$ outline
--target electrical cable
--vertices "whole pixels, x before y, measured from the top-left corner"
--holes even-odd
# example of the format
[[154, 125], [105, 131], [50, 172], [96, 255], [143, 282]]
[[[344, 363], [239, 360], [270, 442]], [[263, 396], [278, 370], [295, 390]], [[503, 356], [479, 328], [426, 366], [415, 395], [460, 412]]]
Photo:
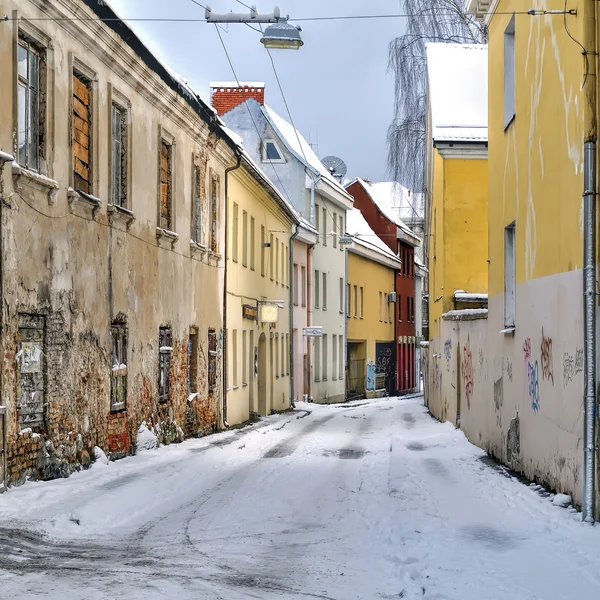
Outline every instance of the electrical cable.
[[576, 39], [572, 36], [570, 32], [568, 27], [566, 18], [567, 14], [573, 14], [567, 11], [567, 0], [565, 0], [564, 4], [563, 19], [564, 28], [567, 34], [582, 50], [582, 54], [585, 59], [585, 71], [584, 78], [582, 84], [581, 89], [583, 89], [586, 83], [588, 77], [589, 71], [589, 65], [588, 52], [584, 46]]

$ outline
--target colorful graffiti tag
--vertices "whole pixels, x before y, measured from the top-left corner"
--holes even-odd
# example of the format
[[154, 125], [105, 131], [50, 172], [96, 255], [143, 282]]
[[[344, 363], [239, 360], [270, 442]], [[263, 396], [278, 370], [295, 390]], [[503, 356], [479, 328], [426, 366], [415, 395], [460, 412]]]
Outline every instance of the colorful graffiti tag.
[[444, 346], [444, 351], [446, 362], [447, 371], [451, 370], [450, 369], [450, 365], [452, 346], [452, 341], [449, 339], [445, 341]]
[[537, 359], [533, 365], [530, 361], [528, 364], [528, 375], [529, 387], [528, 391], [533, 411], [536, 413], [538, 412], [540, 407], [539, 386], [539, 372], [538, 363]]
[[470, 341], [468, 337], [467, 343], [463, 348], [462, 371], [463, 380], [468, 409], [470, 409], [470, 402], [473, 391], [474, 384], [473, 379], [473, 367], [472, 354], [470, 348]]
[[551, 382], [554, 386], [553, 367], [552, 342], [552, 338], [544, 336], [544, 332], [542, 327], [541, 357], [542, 378]]

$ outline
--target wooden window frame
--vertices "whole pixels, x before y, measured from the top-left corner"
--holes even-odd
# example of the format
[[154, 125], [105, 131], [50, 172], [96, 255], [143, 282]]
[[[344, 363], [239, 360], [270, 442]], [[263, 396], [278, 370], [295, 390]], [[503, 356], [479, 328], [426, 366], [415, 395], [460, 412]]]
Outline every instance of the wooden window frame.
[[[109, 204], [117, 209], [124, 209], [132, 212], [132, 189], [130, 172], [131, 168], [132, 149], [131, 120], [131, 109], [132, 105], [130, 100], [110, 83], [108, 85], [108, 119], [110, 135], [108, 137], [108, 167], [110, 175], [108, 179], [108, 194]], [[124, 194], [124, 200], [119, 205], [114, 202], [114, 180], [113, 133], [113, 127], [114, 107], [121, 111], [122, 117], [121, 129], [124, 134], [125, 146], [121, 151], [123, 167], [122, 165], [121, 177]]]
[[191, 202], [190, 211], [190, 239], [197, 245], [206, 248], [204, 215], [205, 209], [205, 205], [203, 197], [203, 192], [206, 181], [203, 175], [203, 169], [199, 155], [195, 152], [192, 156]]
[[[176, 169], [177, 159], [176, 161], [177, 150], [175, 137], [170, 133], [161, 125], [159, 125], [157, 160], [157, 228], [162, 231], [173, 233], [176, 231], [176, 184], [177, 178]], [[161, 203], [162, 185], [161, 171], [162, 169], [162, 154], [163, 146], [169, 148], [168, 194], [169, 212], [169, 223], [163, 223], [162, 218], [162, 207]]]

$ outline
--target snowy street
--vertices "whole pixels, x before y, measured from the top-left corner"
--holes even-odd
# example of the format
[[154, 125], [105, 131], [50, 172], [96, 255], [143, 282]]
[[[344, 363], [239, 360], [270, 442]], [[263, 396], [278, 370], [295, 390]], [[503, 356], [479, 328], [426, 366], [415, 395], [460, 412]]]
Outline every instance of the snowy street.
[[508, 475], [448, 424], [433, 421], [418, 398], [386, 399], [333, 406], [299, 405], [295, 412], [267, 418], [250, 427], [145, 452], [107, 465], [96, 462], [91, 469], [62, 480], [27, 484], [0, 496], [0, 598], [103, 599], [167, 599], [318, 598], [342, 600], [386, 598], [464, 600], [525, 600], [592, 599], [600, 595], [600, 530], [580, 523], [580, 514], [553, 505], [550, 497]]

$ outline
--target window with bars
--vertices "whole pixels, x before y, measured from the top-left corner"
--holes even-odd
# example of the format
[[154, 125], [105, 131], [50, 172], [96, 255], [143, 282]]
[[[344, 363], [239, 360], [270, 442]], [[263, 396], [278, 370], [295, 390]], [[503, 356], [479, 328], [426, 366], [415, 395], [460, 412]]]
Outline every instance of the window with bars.
[[159, 371], [158, 384], [159, 402], [168, 402], [170, 398], [170, 367], [172, 351], [172, 332], [170, 327], [159, 327]]
[[115, 411], [126, 409], [127, 387], [127, 357], [128, 333], [126, 324], [122, 321], [114, 321], [111, 327], [112, 345], [112, 366], [111, 389], [111, 410]]
[[92, 96], [91, 82], [83, 75], [73, 72], [73, 79], [73, 156], [74, 190], [89, 194], [93, 194], [92, 177]]
[[41, 161], [42, 141], [44, 133], [44, 125], [42, 101], [43, 96], [42, 83], [42, 72], [44, 61], [44, 54], [42, 50], [20, 34], [18, 42], [17, 57], [17, 158], [20, 165], [35, 171], [40, 171]]
[[172, 230], [173, 227], [172, 222], [172, 146], [164, 140], [161, 140], [160, 157], [160, 206], [159, 227], [166, 230]]
[[217, 349], [217, 337], [216, 330], [212, 328], [208, 330], [208, 392], [213, 394], [216, 390], [217, 384], [217, 358], [218, 354]]
[[193, 165], [192, 190], [192, 203], [191, 226], [191, 239], [198, 244], [203, 244], [204, 237], [203, 232], [202, 205], [201, 197], [202, 179], [201, 169], [199, 165]]
[[111, 153], [112, 151], [111, 164], [112, 171], [111, 178], [111, 204], [125, 208], [127, 204], [127, 117], [126, 110], [113, 103], [111, 114], [112, 119], [111, 128]]

